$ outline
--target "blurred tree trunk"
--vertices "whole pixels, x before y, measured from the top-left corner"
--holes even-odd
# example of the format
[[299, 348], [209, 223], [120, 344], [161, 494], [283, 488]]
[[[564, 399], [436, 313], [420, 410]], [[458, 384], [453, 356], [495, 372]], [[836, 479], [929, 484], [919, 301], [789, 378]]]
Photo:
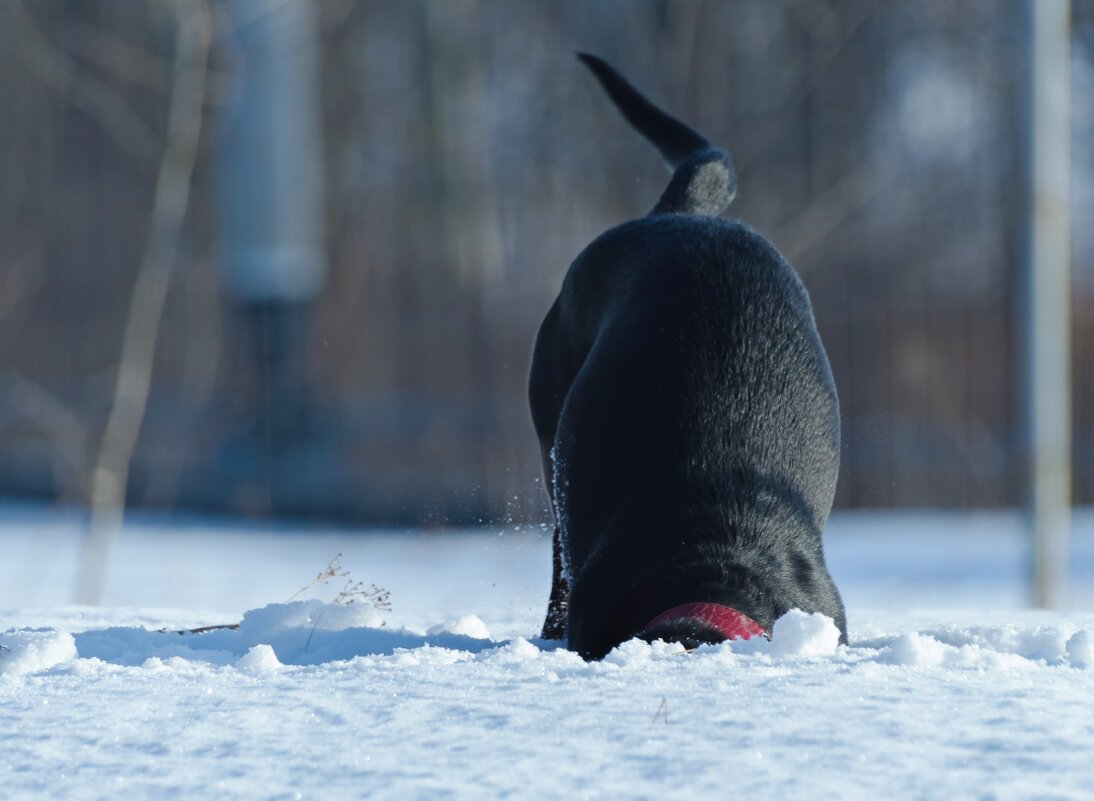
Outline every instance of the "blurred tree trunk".
[[206, 71], [211, 36], [209, 11], [204, 1], [188, 2], [177, 1], [173, 6], [177, 26], [174, 77], [171, 91], [166, 142], [158, 172], [149, 229], [143, 260], [132, 292], [110, 415], [99, 448], [91, 479], [91, 517], [81, 559], [77, 588], [77, 603], [95, 604], [100, 601], [111, 544], [116, 540], [123, 521], [130, 462], [145, 413], [151, 381], [157, 340], [166, 296], [178, 257], [180, 237], [188, 206], [191, 178], [202, 126]]

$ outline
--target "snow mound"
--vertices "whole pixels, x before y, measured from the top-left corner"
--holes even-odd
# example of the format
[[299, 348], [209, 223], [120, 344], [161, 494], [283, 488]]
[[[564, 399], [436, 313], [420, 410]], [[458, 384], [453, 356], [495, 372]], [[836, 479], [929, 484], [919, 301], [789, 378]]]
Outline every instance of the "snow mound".
[[541, 656], [542, 651], [534, 644], [522, 637], [517, 637], [512, 640], [489, 652], [489, 657], [495, 664], [509, 664], [530, 662]]
[[235, 667], [244, 672], [260, 675], [274, 673], [283, 667], [272, 647], [265, 644], [254, 645], [244, 656], [236, 660]]
[[56, 666], [70, 662], [78, 656], [74, 640], [70, 634], [50, 629], [25, 629], [8, 631], [0, 635], [0, 645], [4, 646], [0, 653], [0, 676], [15, 676], [40, 672]]
[[839, 644], [840, 632], [831, 618], [819, 613], [806, 613], [796, 608], [786, 613], [775, 622], [767, 652], [775, 656], [792, 657], [814, 657], [834, 655]]
[[[361, 658], [391, 658], [395, 667], [441, 666], [470, 660], [540, 671], [552, 681], [565, 674], [657, 669], [657, 663], [675, 662], [685, 653], [678, 643], [649, 643], [636, 639], [621, 644], [599, 662], [588, 664], [556, 643], [521, 638], [494, 641], [481, 617], [468, 613], [429, 628], [427, 633], [385, 628], [374, 610], [364, 606], [339, 606], [313, 600], [271, 605], [247, 612], [236, 628], [219, 628], [202, 633], [147, 630], [139, 627], [116, 627], [70, 635], [51, 630], [8, 633], [0, 641], [11, 650], [0, 658], [0, 673], [33, 673], [77, 657], [119, 665], [178, 670], [188, 663], [213, 664], [255, 675], [270, 675], [290, 665], [318, 665]], [[1050, 626], [965, 626], [953, 624], [920, 631], [906, 631], [840, 646], [837, 625], [825, 615], [794, 609], [775, 621], [770, 639], [759, 637], [700, 647], [689, 657], [743, 665], [754, 658], [765, 664], [775, 661], [831, 661], [853, 670], [874, 664], [919, 669], [963, 670], [1024, 669], [1035, 665], [1094, 669], [1094, 636], [1068, 622]]]
[[316, 600], [309, 600], [280, 604], [272, 604], [245, 612], [239, 628], [260, 637], [282, 631], [296, 629], [310, 629], [321, 624], [324, 631], [343, 631], [354, 628], [374, 628], [383, 626], [383, 620], [374, 608], [366, 604], [329, 604]]
[[946, 659], [947, 649], [952, 653], [955, 649], [930, 636], [917, 633], [911, 633], [898, 636], [879, 657], [879, 661], [895, 665], [931, 667], [941, 665]]
[[452, 626], [473, 634], [457, 633], [445, 628], [431, 635], [384, 628], [375, 610], [363, 605], [338, 605], [309, 600], [268, 606], [246, 612], [237, 627], [208, 630], [202, 633], [188, 632], [156, 631], [135, 627], [115, 627], [76, 634], [75, 641], [79, 656], [122, 665], [141, 665], [153, 658], [168, 662], [174, 657], [225, 666], [233, 665], [248, 669], [273, 666], [272, 658], [282, 665], [315, 665], [367, 656], [391, 655], [400, 650], [416, 649], [428, 646], [476, 652], [498, 645], [484, 635], [487, 627], [477, 618], [458, 619]]
[[770, 639], [755, 637], [745, 640], [731, 640], [726, 645], [736, 654], [760, 654], [782, 658], [814, 658], [834, 655], [839, 645], [840, 632], [832, 619], [820, 613], [808, 613], [793, 608], [777, 620], [773, 626]]
[[467, 614], [441, 624], [433, 626], [427, 630], [427, 634], [433, 636], [448, 633], [466, 636], [478, 639], [490, 639], [490, 634], [485, 624], [477, 615]]
[[1089, 632], [1069, 624], [1025, 627], [1014, 623], [994, 626], [969, 626], [949, 625], [939, 629], [900, 635], [885, 641], [862, 644], [864, 648], [872, 646], [879, 648], [877, 661], [888, 664], [914, 667], [973, 668], [1021, 667], [1032, 664], [1046, 664], [1050, 666], [1069, 666], [1081, 668], [1094, 665], [1094, 645]]
[[1080, 630], [1071, 636], [1066, 643], [1066, 654], [1071, 665], [1081, 668], [1094, 668], [1094, 638], [1088, 630]]
[[1050, 664], [1064, 664], [1067, 660], [1067, 642], [1076, 632], [1075, 626], [1063, 625], [1025, 627], [1015, 624], [1006, 624], [999, 626], [968, 626], [950, 625], [928, 633], [940, 642], [958, 649], [972, 647], [1019, 656], [1028, 660], [1042, 660]]

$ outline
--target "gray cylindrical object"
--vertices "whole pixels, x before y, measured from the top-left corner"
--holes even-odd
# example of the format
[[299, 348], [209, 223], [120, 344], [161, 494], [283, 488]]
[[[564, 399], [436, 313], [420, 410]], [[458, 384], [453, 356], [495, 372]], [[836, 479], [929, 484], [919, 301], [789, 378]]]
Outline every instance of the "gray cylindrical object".
[[322, 288], [326, 274], [318, 23], [316, 6], [308, 0], [230, 0], [226, 8], [235, 28], [227, 50], [236, 81], [218, 120], [218, 248], [225, 286], [232, 298], [242, 303], [293, 302], [311, 300]]
[[1030, 428], [1033, 562], [1033, 602], [1040, 608], [1060, 607], [1067, 603], [1070, 561], [1071, 424], [1070, 403], [1070, 228], [1069, 211], [1070, 135], [1070, 0], [1030, 0], [1032, 55], [1030, 106], [1032, 204], [1028, 288], [1026, 374]]

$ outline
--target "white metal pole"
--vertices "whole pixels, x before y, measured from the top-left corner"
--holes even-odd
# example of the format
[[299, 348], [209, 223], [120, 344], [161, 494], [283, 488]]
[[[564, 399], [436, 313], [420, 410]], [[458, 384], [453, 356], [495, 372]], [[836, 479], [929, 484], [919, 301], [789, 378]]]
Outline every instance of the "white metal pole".
[[1032, 465], [1033, 602], [1040, 608], [1059, 607], [1067, 603], [1069, 574], [1071, 463], [1070, 369], [1069, 330], [1070, 258], [1069, 197], [1070, 143], [1070, 0], [1029, 0], [1032, 25], [1031, 115], [1032, 227], [1030, 240], [1027, 369]]

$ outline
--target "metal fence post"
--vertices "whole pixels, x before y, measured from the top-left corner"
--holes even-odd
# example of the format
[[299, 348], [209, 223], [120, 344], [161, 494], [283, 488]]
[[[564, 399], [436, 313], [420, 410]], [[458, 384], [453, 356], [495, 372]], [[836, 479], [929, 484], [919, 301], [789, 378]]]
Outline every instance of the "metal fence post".
[[1030, 163], [1032, 197], [1028, 289], [1026, 368], [1031, 457], [1031, 519], [1033, 547], [1033, 602], [1040, 608], [1060, 607], [1068, 601], [1071, 464], [1070, 351], [1069, 347], [1070, 263], [1069, 194], [1070, 151], [1070, 0], [1030, 0], [1029, 11], [1032, 24], [1030, 115], [1031, 144]]

